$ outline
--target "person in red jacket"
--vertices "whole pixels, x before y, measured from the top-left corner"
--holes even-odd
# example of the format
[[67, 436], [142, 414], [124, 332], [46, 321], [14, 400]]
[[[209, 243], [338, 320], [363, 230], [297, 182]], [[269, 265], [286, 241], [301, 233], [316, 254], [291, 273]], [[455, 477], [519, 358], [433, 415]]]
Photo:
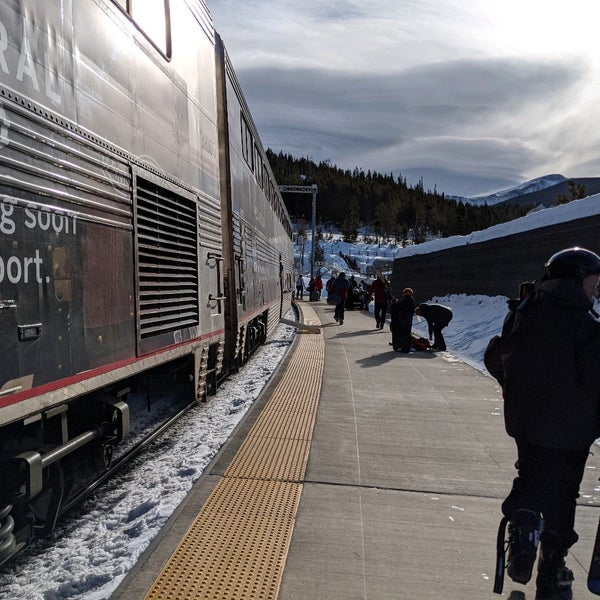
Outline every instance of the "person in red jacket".
[[388, 299], [391, 299], [391, 286], [387, 280], [379, 270], [377, 276], [369, 288], [369, 296], [374, 299], [374, 314], [377, 329], [383, 329], [386, 318]]
[[315, 282], [314, 280], [315, 286], [315, 292], [317, 292], [317, 299], [320, 299], [323, 287], [323, 285], [322, 278], [320, 274], [315, 275]]

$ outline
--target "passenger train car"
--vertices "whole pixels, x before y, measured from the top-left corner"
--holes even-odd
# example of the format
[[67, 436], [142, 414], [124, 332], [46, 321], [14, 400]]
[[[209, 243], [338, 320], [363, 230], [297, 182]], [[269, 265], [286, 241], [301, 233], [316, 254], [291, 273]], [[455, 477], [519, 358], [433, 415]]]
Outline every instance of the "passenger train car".
[[4, 562], [32, 538], [48, 533], [80, 483], [108, 469], [115, 446], [127, 435], [131, 416], [128, 398], [132, 388], [153, 386], [168, 374], [184, 374], [191, 398], [203, 401], [224, 375], [239, 368], [257, 346], [264, 342], [291, 305], [293, 258], [290, 221], [228, 55], [202, 0], [3, 0], [0, 7], [0, 563]]

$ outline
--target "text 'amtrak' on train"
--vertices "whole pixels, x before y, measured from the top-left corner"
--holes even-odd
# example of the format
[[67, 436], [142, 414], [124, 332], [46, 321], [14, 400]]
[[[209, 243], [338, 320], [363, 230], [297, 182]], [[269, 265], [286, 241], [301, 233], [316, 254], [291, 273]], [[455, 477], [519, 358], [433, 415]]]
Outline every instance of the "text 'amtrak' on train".
[[3, 0], [0, 9], [0, 351], [0, 564], [37, 536], [47, 534], [83, 487], [110, 468], [114, 453], [128, 433], [134, 410], [129, 399], [137, 389], [154, 393], [165, 383], [187, 401], [204, 400], [226, 374], [241, 367], [255, 348], [264, 342], [291, 306], [293, 259], [290, 220], [230, 61], [203, 0], [66, 0], [59, 2]]

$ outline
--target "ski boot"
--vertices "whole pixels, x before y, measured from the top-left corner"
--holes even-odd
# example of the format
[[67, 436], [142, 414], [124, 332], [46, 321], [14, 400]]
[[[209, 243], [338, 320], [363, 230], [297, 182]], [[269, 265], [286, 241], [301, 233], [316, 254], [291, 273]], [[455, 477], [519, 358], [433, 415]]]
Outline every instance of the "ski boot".
[[511, 517], [508, 523], [508, 546], [507, 573], [512, 580], [518, 583], [525, 584], [531, 579], [534, 562], [535, 563], [540, 536], [543, 526], [543, 522], [538, 514], [532, 511], [524, 509], [518, 509]]
[[560, 542], [558, 535], [553, 532], [545, 532], [544, 537], [541, 543], [540, 558], [538, 565], [538, 572], [536, 580], [536, 600], [572, 600], [572, 590], [573, 574], [571, 570], [566, 567], [564, 558], [567, 554], [567, 550]]

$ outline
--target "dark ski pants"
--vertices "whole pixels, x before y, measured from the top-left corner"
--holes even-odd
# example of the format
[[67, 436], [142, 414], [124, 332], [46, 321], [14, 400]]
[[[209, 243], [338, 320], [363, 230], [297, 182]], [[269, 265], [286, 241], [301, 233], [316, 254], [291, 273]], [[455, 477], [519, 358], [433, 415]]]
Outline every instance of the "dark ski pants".
[[374, 302], [374, 315], [376, 322], [376, 324], [382, 328], [385, 323], [386, 316], [387, 310], [387, 301], [385, 302]]
[[436, 324], [438, 323], [432, 325], [433, 333], [434, 337], [433, 344], [434, 349], [442, 350], [446, 350], [446, 345], [444, 337], [441, 331], [448, 325], [444, 324]]
[[339, 320], [342, 321], [344, 320], [345, 308], [345, 300], [343, 300], [335, 306], [334, 318]]
[[[568, 450], [535, 446], [517, 440], [518, 460], [517, 464], [518, 476], [514, 479], [512, 490], [502, 505], [502, 513], [509, 518], [517, 509], [527, 509], [540, 514], [544, 520], [544, 531], [548, 533], [552, 532], [558, 535], [562, 546], [567, 549], [577, 542], [578, 536], [574, 529], [576, 501], [579, 496], [579, 487], [582, 479], [589, 450]], [[540, 540], [544, 541], [544, 532]]]

